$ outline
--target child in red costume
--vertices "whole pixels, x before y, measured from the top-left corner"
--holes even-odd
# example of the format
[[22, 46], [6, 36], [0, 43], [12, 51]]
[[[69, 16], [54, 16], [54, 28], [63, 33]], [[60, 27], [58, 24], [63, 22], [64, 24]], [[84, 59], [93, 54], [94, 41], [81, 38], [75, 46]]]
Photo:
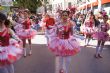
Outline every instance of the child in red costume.
[[50, 15], [48, 14], [46, 14], [44, 20], [43, 21], [45, 24], [45, 33], [47, 40], [47, 44], [49, 40], [49, 37], [53, 35], [54, 31], [55, 32], [53, 28], [54, 28], [55, 22], [54, 18], [50, 17]]
[[[9, 20], [7, 20], [6, 16], [4, 14], [0, 13], [0, 68], [4, 70], [5, 68], [5, 73], [14, 73], [13, 63], [18, 60], [19, 60], [22, 55], [22, 49], [20, 47], [18, 42], [22, 41], [14, 34], [14, 31], [9, 28], [9, 22], [8, 24]], [[12, 38], [14, 39], [11, 39]]]
[[[31, 29], [31, 20], [30, 22], [28, 11], [24, 11], [24, 19], [22, 23], [22, 29], [19, 29], [19, 32], [18, 30], [17, 34], [23, 41], [24, 55], [25, 58], [26, 56], [26, 40], [28, 40], [29, 46], [29, 55], [33, 54], [32, 53], [31, 40], [36, 34], [36, 31], [33, 29]], [[16, 29], [15, 28], [15, 30], [16, 30]]]
[[55, 73], [68, 73], [69, 67], [71, 60], [71, 56], [76, 55], [80, 50], [79, 44], [76, 39], [77, 38], [73, 37], [73, 26], [75, 26], [75, 23], [70, 20], [69, 17], [69, 12], [67, 11], [63, 11], [61, 15], [61, 20], [60, 18], [59, 22], [56, 23], [55, 27], [55, 29], [56, 27], [55, 32], [51, 33], [53, 34], [53, 33], [55, 34], [51, 36], [48, 38], [52, 40], [49, 40], [48, 46], [51, 51], [55, 54], [56, 58], [56, 64], [55, 62], [56, 66], [55, 64], [56, 68]]

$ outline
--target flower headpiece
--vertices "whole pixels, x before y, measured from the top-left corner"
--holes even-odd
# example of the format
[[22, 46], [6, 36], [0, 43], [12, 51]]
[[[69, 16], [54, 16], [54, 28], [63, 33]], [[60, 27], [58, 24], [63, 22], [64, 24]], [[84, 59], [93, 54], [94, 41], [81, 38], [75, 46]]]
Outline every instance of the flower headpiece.
[[102, 16], [108, 15], [106, 14], [108, 13], [104, 10], [99, 13], [102, 14]]
[[74, 6], [72, 7], [70, 7], [69, 9], [70, 13], [71, 11], [74, 15], [76, 11], [76, 7]]

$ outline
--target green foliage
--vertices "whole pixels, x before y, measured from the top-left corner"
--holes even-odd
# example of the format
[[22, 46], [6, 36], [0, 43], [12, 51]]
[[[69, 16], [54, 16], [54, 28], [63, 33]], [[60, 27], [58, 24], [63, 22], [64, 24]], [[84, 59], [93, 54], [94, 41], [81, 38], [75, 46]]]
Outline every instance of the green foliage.
[[35, 11], [38, 7], [42, 5], [42, 4], [40, 0], [16, 0], [14, 3], [14, 5], [20, 7], [27, 8], [31, 11]]

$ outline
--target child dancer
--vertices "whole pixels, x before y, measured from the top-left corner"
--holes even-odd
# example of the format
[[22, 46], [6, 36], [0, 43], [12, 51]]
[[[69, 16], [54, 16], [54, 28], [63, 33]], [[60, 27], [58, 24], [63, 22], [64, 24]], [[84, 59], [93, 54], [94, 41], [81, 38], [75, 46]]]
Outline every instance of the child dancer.
[[45, 23], [45, 35], [47, 39], [47, 44], [49, 40], [50, 35], [51, 37], [54, 32], [54, 28], [53, 30], [55, 23], [54, 17], [53, 19], [49, 14], [46, 14], [43, 22]]
[[108, 16], [107, 15], [103, 15], [103, 21], [105, 22], [101, 22], [99, 27], [98, 26], [99, 30], [98, 28], [98, 32], [94, 33], [93, 36], [93, 37], [98, 40], [97, 47], [96, 46], [96, 51], [95, 58], [102, 58], [101, 53], [102, 55], [103, 48], [106, 40], [107, 41], [109, 38], [109, 36], [107, 32], [109, 29], [110, 28], [108, 22], [107, 24]]
[[94, 19], [94, 15], [91, 13], [89, 16], [89, 18], [85, 20], [84, 25], [85, 23], [85, 29], [84, 27], [85, 33], [84, 31], [85, 39], [85, 45], [86, 47], [89, 43], [91, 39], [91, 37], [94, 32], [95, 23]]
[[[18, 36], [22, 39], [23, 43], [24, 53], [24, 57], [26, 57], [26, 40], [28, 40], [29, 46], [29, 56], [32, 55], [32, 50], [31, 43], [31, 39], [36, 35], [36, 31], [32, 29], [31, 28], [31, 20], [30, 22], [28, 11], [25, 10], [24, 13], [24, 19], [21, 24], [22, 26], [22, 30], [21, 27], [17, 33]], [[16, 30], [16, 29], [15, 28], [15, 30]]]
[[[9, 20], [7, 20], [6, 16], [4, 14], [0, 13], [0, 67], [2, 71], [3, 69], [5, 73], [14, 73], [14, 69], [13, 64], [15, 61], [19, 60], [22, 55], [22, 48], [21, 50], [18, 42], [22, 41], [14, 34], [14, 33], [9, 27]], [[10, 39], [13, 38], [15, 39]]]
[[51, 38], [51, 40], [49, 40], [49, 44], [48, 46], [51, 51], [56, 55], [56, 68], [55, 72], [56, 71], [55, 73], [68, 73], [69, 65], [71, 61], [71, 56], [72, 56], [78, 53], [80, 50], [79, 44], [75, 38], [74, 36], [73, 38], [73, 33], [72, 29], [74, 25], [75, 26], [75, 24], [73, 24], [73, 22], [68, 19], [69, 17], [69, 11], [63, 11], [61, 15], [61, 19], [57, 23], [55, 26], [56, 28], [56, 32], [54, 33], [57, 33], [53, 36], [48, 38]]

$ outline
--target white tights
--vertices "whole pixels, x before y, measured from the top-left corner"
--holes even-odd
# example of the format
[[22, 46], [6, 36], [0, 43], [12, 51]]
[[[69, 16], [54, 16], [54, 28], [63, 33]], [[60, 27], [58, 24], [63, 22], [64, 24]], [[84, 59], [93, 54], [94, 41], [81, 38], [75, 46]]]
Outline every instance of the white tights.
[[7, 67], [1, 68], [0, 69], [0, 73], [14, 73], [14, 68], [13, 64], [9, 65], [5, 66]]
[[68, 73], [69, 66], [71, 61], [71, 56], [65, 56], [67, 57], [60, 56], [56, 56], [56, 62], [55, 60], [56, 64], [55, 62], [56, 66], [55, 64], [56, 68], [55, 73], [59, 73], [59, 72], [62, 68], [64, 71], [64, 73]]

